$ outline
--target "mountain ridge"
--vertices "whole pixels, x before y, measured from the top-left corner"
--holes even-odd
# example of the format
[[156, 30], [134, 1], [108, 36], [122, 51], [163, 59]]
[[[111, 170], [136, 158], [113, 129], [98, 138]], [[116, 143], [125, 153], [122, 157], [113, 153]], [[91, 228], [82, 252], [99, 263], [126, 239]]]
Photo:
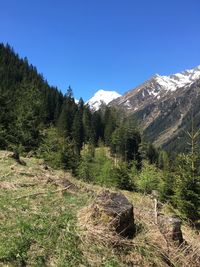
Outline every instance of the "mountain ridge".
[[[183, 87], [188, 86], [192, 84], [199, 79], [200, 79], [200, 65], [198, 65], [198, 66], [192, 69], [186, 70], [179, 73], [174, 74], [167, 76], [162, 76], [158, 74], [156, 74], [150, 78], [134, 88], [129, 90], [123, 94], [123, 96], [119, 99], [118, 100], [121, 105], [124, 101], [122, 100], [128, 100], [129, 97], [142, 91], [142, 95], [144, 99], [147, 95], [148, 95], [159, 98], [162, 96], [164, 91], [166, 93], [170, 91], [175, 91], [180, 88]], [[126, 105], [130, 107], [130, 103], [123, 103]]]
[[[170, 140], [180, 133], [181, 129], [185, 128], [185, 120], [189, 120], [188, 116], [191, 116], [192, 109], [199, 106], [198, 104], [200, 89], [200, 66], [196, 66], [198, 67], [168, 76], [155, 75], [135, 88], [128, 91], [121, 97], [110, 102], [108, 106], [114, 106], [125, 112], [126, 116], [133, 116], [138, 120], [145, 136], [157, 146], [166, 146], [166, 144], [170, 144]], [[199, 124], [200, 118], [198, 114], [198, 110], [196, 110], [194, 116], [196, 119], [196, 123]], [[187, 123], [187, 129], [189, 126], [188, 121]]]

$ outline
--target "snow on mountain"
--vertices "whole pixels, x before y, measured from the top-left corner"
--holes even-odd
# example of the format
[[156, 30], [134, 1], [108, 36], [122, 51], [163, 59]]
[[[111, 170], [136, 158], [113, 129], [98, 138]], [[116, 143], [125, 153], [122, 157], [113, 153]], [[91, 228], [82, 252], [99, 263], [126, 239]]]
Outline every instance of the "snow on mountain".
[[154, 105], [159, 102], [161, 102], [165, 99], [169, 98], [172, 94], [174, 95], [182, 92], [185, 88], [189, 87], [200, 79], [200, 64], [198, 67], [168, 76], [162, 76], [157, 74], [151, 78], [135, 88], [127, 92], [122, 96], [117, 99], [113, 100], [109, 105], [114, 106], [118, 106], [122, 108], [130, 114], [136, 111], [141, 109], [148, 104], [151, 103]]
[[148, 80], [134, 88], [128, 91], [122, 96], [112, 101], [109, 105], [119, 108], [125, 115], [131, 117], [134, 113], [134, 117], [137, 119], [145, 137], [159, 147], [162, 146], [172, 150], [177, 147], [181, 148], [183, 144], [182, 138], [178, 139], [182, 134], [183, 130], [190, 127], [189, 123], [191, 119], [191, 109], [196, 121], [200, 121], [200, 113], [199, 109], [200, 97], [200, 65], [198, 67], [168, 76], [155, 75]]
[[91, 99], [88, 100], [87, 103], [93, 110], [98, 110], [103, 103], [107, 105], [108, 104], [113, 100], [121, 96], [120, 94], [114, 91], [108, 91], [102, 90], [98, 90]]
[[195, 68], [183, 71], [179, 73], [173, 74], [169, 76], [162, 76], [157, 74], [150, 79], [139, 86], [126, 93], [122, 96], [114, 91], [109, 91], [101, 90], [97, 91], [91, 99], [87, 101], [90, 107], [94, 110], [98, 110], [103, 103], [108, 104], [112, 101], [111, 105], [123, 105], [125, 109], [132, 111], [132, 110], [136, 110], [145, 104], [145, 100], [150, 101], [151, 98], [154, 102], [155, 99], [160, 100], [164, 97], [170, 93], [174, 92], [178, 89], [191, 85], [200, 78], [200, 65]]
[[154, 77], [155, 81], [159, 84], [161, 88], [166, 90], [169, 91], [174, 91], [179, 88], [187, 86], [191, 84], [197, 80], [198, 79], [200, 79], [200, 64], [199, 66], [193, 69], [188, 70], [168, 76], [163, 76], [157, 75]]

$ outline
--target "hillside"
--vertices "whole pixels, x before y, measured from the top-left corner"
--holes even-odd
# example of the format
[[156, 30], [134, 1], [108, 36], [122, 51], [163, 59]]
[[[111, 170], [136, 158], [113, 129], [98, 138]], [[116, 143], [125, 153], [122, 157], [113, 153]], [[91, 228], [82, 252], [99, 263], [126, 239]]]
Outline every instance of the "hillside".
[[74, 150], [78, 155], [83, 143], [89, 140], [96, 144], [99, 138], [104, 138], [104, 125], [102, 115], [97, 113], [94, 114], [90, 111], [88, 106], [84, 104], [83, 100], [78, 101], [74, 99], [72, 88], [69, 86], [63, 94], [55, 87], [50, 86], [43, 76], [37, 70], [33, 65], [29, 63], [27, 58], [22, 58], [8, 45], [0, 44], [0, 149], [5, 149], [14, 150], [18, 152], [36, 150], [40, 145], [44, 136], [44, 131], [51, 126], [56, 127], [59, 131], [59, 135], [71, 141], [73, 140]]
[[199, 126], [200, 119], [199, 114], [199, 105], [200, 79], [200, 67], [199, 67], [169, 76], [164, 76], [156, 75], [142, 84], [126, 93], [121, 97], [111, 102], [110, 105], [115, 106], [124, 111], [126, 115], [132, 117], [132, 116], [138, 120], [146, 138], [157, 146], [161, 146], [170, 151], [176, 150], [176, 152], [187, 150], [183, 145], [185, 140], [183, 130], [187, 130], [191, 128], [191, 121], [192, 113], [197, 127]]
[[38, 73], [37, 69], [33, 65], [29, 64], [27, 58], [21, 59], [9, 45], [0, 44], [0, 148], [3, 149], [19, 145], [25, 146], [25, 150], [29, 150], [37, 146], [39, 142], [39, 132], [42, 127], [51, 123], [55, 123], [58, 119], [64, 99], [62, 94], [57, 88], [49, 86], [42, 75]]
[[[119, 236], [113, 240], [118, 243], [112, 244], [112, 235], [101, 231], [95, 233], [95, 228], [88, 232], [78, 226], [84, 222], [79, 220], [84, 216], [84, 209], [95, 200], [96, 196], [103, 188], [82, 182], [73, 178], [70, 173], [53, 170], [45, 165], [42, 160], [31, 158], [23, 158], [26, 166], [18, 164], [15, 160], [10, 157], [11, 153], [4, 151], [0, 151], [0, 175], [1, 179], [0, 188], [0, 266], [88, 266], [105, 266], [109, 267], [126, 266], [199, 266], [200, 262], [199, 257], [199, 236], [186, 225], [182, 227], [184, 239], [188, 242], [183, 246], [179, 247], [167, 243], [165, 238], [155, 223], [153, 214], [154, 202], [149, 196], [125, 191], [120, 191], [127, 196], [129, 200], [134, 206], [134, 212], [136, 227], [136, 236], [132, 239], [124, 239]], [[162, 213], [168, 214], [170, 209], [166, 204], [162, 209]]]

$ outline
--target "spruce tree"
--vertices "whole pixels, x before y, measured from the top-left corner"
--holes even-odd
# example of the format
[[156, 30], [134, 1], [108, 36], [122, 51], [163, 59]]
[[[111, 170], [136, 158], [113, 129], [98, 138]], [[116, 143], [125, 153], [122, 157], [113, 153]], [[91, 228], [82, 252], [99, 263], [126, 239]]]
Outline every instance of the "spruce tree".
[[83, 114], [83, 124], [84, 138], [84, 142], [86, 143], [90, 142], [90, 143], [94, 144], [95, 137], [94, 128], [92, 122], [92, 115], [90, 110], [88, 106], [87, 105], [84, 107]]
[[77, 105], [76, 105], [73, 97], [72, 96], [72, 92], [70, 87], [64, 99], [61, 111], [57, 124], [57, 126], [60, 132], [64, 137], [68, 137], [72, 138], [72, 127], [75, 114], [77, 109]]
[[104, 116], [104, 138], [106, 145], [110, 145], [111, 143], [111, 138], [112, 134], [116, 128], [117, 126], [116, 118], [114, 116], [114, 112], [110, 109], [112, 108], [106, 107], [105, 113]]
[[78, 156], [79, 155], [81, 150], [84, 139], [82, 116], [80, 111], [78, 109], [75, 115], [72, 126], [72, 137], [74, 141], [74, 146], [75, 152]]
[[175, 194], [173, 199], [175, 204], [182, 214], [191, 221], [194, 222], [200, 219], [200, 173], [199, 166], [198, 143], [198, 139], [200, 132], [200, 130], [196, 130], [194, 126], [194, 120], [192, 116], [191, 131], [186, 132], [187, 136], [189, 140], [188, 144], [190, 145], [190, 153], [186, 155], [185, 154], [181, 154], [177, 157], [175, 171]]
[[174, 175], [175, 179], [175, 193], [173, 199], [173, 201], [178, 210], [180, 211], [185, 218], [191, 220], [189, 221], [194, 222], [199, 219], [200, 219], [200, 177], [199, 173], [196, 172], [198, 170], [195, 170], [195, 175], [194, 176], [194, 171], [195, 165], [193, 161], [193, 159], [191, 155], [186, 155], [182, 154], [177, 157], [176, 164], [176, 166]]

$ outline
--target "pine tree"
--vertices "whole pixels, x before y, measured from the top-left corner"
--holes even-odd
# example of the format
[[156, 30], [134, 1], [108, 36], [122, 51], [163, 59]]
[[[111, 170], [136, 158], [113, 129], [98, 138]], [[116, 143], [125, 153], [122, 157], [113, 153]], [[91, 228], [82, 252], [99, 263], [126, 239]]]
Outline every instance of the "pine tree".
[[155, 165], [149, 164], [149, 162], [147, 161], [143, 161], [143, 164], [141, 172], [137, 181], [137, 186], [139, 190], [145, 193], [151, 193], [152, 191], [153, 190], [157, 190], [161, 181], [162, 174], [161, 171], [158, 170]]
[[68, 137], [72, 138], [72, 133], [71, 135], [74, 117], [77, 110], [77, 106], [75, 103], [74, 98], [70, 97], [72, 96], [71, 88], [70, 87], [70, 92], [68, 92], [64, 99], [64, 100], [61, 111], [58, 121], [57, 126], [60, 132], [64, 137]]
[[94, 129], [92, 122], [92, 115], [90, 110], [88, 106], [87, 105], [84, 107], [83, 114], [83, 124], [84, 138], [84, 142], [86, 143], [90, 142], [90, 143], [94, 144], [95, 139], [94, 134], [95, 136]]
[[67, 138], [65, 138], [59, 134], [59, 133], [55, 127], [48, 127], [50, 128], [44, 130], [43, 133], [43, 138], [40, 146], [38, 150], [38, 156], [43, 158], [47, 164], [56, 169], [74, 170], [77, 166], [76, 167], [77, 162], [78, 164], [76, 155], [74, 153], [73, 147], [73, 143]]
[[175, 172], [175, 194], [173, 199], [174, 203], [184, 216], [193, 222], [200, 219], [200, 176], [197, 141], [200, 133], [200, 130], [195, 130], [194, 123], [194, 118], [192, 117], [191, 127], [191, 131], [186, 132], [187, 136], [189, 139], [188, 143], [191, 149], [190, 153], [186, 155], [181, 153], [177, 158]]
[[[24, 150], [35, 149], [38, 147], [40, 140], [39, 130], [44, 127], [55, 122], [60, 112], [59, 104], [61, 106], [63, 98], [62, 94], [58, 92], [55, 88], [49, 86], [42, 76], [38, 73], [36, 68], [29, 64], [27, 58], [21, 59], [18, 56], [9, 45], [0, 44], [0, 103], [0, 136], [1, 142], [0, 147], [10, 149], [17, 146], [22, 146]], [[57, 114], [55, 117], [55, 111]]]
[[167, 152], [163, 150], [161, 150], [160, 152], [159, 150], [158, 161], [158, 166], [159, 168], [164, 170], [168, 170], [169, 166], [169, 158]]
[[127, 122], [123, 122], [120, 126], [116, 128], [111, 137], [111, 144], [112, 152], [116, 153], [118, 157], [120, 156], [123, 160], [128, 161], [134, 160], [138, 161], [140, 160], [139, 147], [141, 141], [141, 137], [139, 132], [134, 123], [133, 123], [129, 121]]
[[81, 114], [80, 110], [77, 110], [76, 114], [75, 114], [72, 126], [72, 135], [74, 142], [74, 146], [75, 152], [78, 156], [79, 155], [83, 144], [84, 139], [83, 130], [82, 114]]
[[104, 136], [104, 127], [102, 119], [102, 116], [100, 111], [97, 111], [92, 114], [92, 123], [94, 130], [94, 142], [96, 146], [100, 138], [102, 140]]
[[73, 91], [71, 87], [69, 86], [66, 93], [66, 97], [71, 100], [74, 98], [73, 95]]
[[132, 179], [129, 174], [129, 169], [127, 163], [120, 163], [117, 167], [113, 167], [111, 174], [112, 179], [115, 181], [116, 181], [116, 185], [119, 189], [133, 191], [135, 188], [135, 186]]
[[197, 174], [196, 172], [194, 176], [194, 171], [197, 172], [195, 164], [191, 155], [186, 155], [182, 154], [177, 157], [175, 173], [175, 194], [173, 198], [173, 201], [178, 210], [182, 213], [183, 216], [193, 222], [199, 219], [200, 219], [200, 177], [198, 173]]
[[104, 118], [104, 138], [106, 145], [110, 145], [111, 143], [111, 138], [112, 134], [116, 128], [117, 127], [116, 120], [114, 116], [114, 112], [108, 107], [107, 106], [105, 111]]
[[158, 153], [157, 149], [153, 146], [154, 145], [150, 143], [148, 146], [147, 156], [150, 163], [151, 164], [156, 164], [158, 161]]

